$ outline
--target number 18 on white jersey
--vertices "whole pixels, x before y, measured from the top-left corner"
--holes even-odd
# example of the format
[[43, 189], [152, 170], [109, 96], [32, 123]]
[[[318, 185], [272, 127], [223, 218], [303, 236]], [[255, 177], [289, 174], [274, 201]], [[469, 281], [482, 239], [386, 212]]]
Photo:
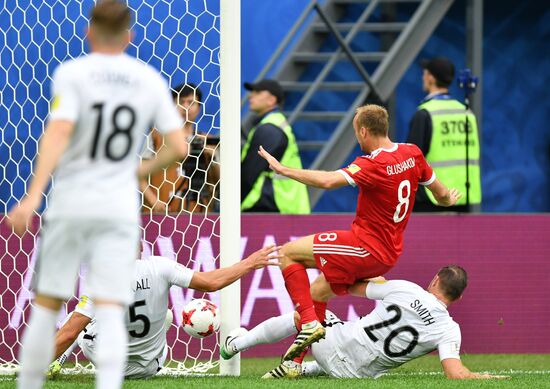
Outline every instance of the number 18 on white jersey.
[[77, 217], [137, 220], [139, 207], [136, 175], [138, 156], [148, 131], [154, 126], [162, 133], [181, 129], [183, 122], [172, 100], [167, 83], [156, 70], [125, 54], [111, 55], [93, 53], [87, 56], [65, 62], [56, 70], [53, 80], [53, 97], [50, 120], [63, 120], [73, 122], [75, 126], [72, 137], [55, 173], [53, 190], [46, 217]]

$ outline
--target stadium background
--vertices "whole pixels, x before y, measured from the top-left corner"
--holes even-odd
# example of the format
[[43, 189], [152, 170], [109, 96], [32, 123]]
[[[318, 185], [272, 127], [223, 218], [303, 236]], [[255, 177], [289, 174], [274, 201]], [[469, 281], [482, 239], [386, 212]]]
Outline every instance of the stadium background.
[[[550, 91], [548, 87], [550, 59], [547, 55], [550, 32], [550, 9], [541, 1], [486, 0], [484, 20], [484, 71], [481, 84], [483, 91], [483, 139], [482, 158], [483, 212], [539, 212], [550, 211]], [[53, 5], [51, 12], [36, 12], [34, 7], [42, 3], [38, 0], [27, 0], [16, 3], [5, 2], [0, 11], [0, 62], [0, 81], [1, 95], [0, 118], [2, 136], [0, 144], [0, 169], [3, 179], [0, 183], [0, 212], [4, 212], [23, 194], [23, 183], [30, 173], [30, 162], [36, 151], [36, 143], [25, 141], [30, 132], [35, 139], [42, 129], [42, 123], [34, 116], [46, 117], [50, 97], [49, 82], [46, 78], [67, 55], [79, 55], [82, 49], [82, 40], [73, 36], [84, 31], [85, 19], [79, 14], [91, 4], [90, 0]], [[185, 80], [199, 84], [206, 98], [204, 111], [198, 126], [204, 130], [218, 125], [218, 53], [199, 47], [204, 42], [219, 40], [219, 32], [211, 25], [219, 25], [217, 2], [209, 2], [210, 13], [206, 11], [202, 0], [183, 2], [184, 7], [173, 7], [176, 13], [190, 12], [183, 17], [182, 30], [199, 27], [185, 39], [177, 39], [170, 43], [162, 34], [171, 34], [178, 26], [176, 19], [166, 18], [163, 23], [151, 22], [151, 1], [130, 0], [128, 4], [137, 10], [136, 40], [139, 50], [134, 47], [129, 52], [158, 68], [163, 67], [178, 83]], [[253, 80], [305, 6], [306, 1], [281, 0], [277, 1], [242, 1], [242, 80]], [[460, 70], [465, 62], [464, 1], [456, 1], [418, 57], [422, 58], [443, 55], [449, 56]], [[419, 66], [415, 63], [409, 69], [397, 87], [396, 141], [405, 141], [408, 122], [422, 96]], [[353, 212], [355, 205], [356, 191], [350, 187], [325, 194], [315, 208], [316, 212]], [[302, 131], [296, 134], [299, 139], [325, 137], [329, 135]], [[155, 18], [162, 20], [163, 12], [168, 13], [168, 6], [160, 2], [155, 8]], [[307, 167], [314, 156], [303, 152], [304, 162]], [[168, 49], [190, 53], [176, 58]], [[454, 85], [451, 92], [456, 96], [462, 95]], [[350, 162], [359, 152], [357, 148], [349, 157]], [[18, 43], [16, 30], [23, 31]], [[148, 23], [146, 36], [142, 26]], [[19, 82], [20, 77], [29, 87]]]
[[[542, 54], [548, 51], [550, 7], [539, 1], [484, 0], [484, 28], [483, 51], [484, 70], [480, 86], [483, 90], [482, 180], [483, 194], [482, 210], [488, 212], [535, 212], [550, 211], [550, 102], [549, 77], [550, 58]], [[242, 51], [242, 80], [254, 79], [307, 3], [290, 0], [259, 2], [243, 1]], [[443, 55], [449, 57], [458, 69], [465, 67], [465, 1], [456, 1], [418, 56], [418, 59]], [[421, 89], [421, 70], [416, 61], [407, 71], [397, 88], [396, 131], [398, 141], [406, 141], [409, 121], [424, 95]], [[355, 209], [355, 189], [347, 188], [323, 196], [314, 211], [320, 212], [343, 211], [352, 213]], [[297, 133], [297, 138], [315, 137], [320, 135], [309, 132]], [[454, 83], [450, 93], [461, 99], [462, 93]], [[357, 147], [347, 160], [351, 162], [360, 151]], [[354, 76], [354, 72], [338, 75], [343, 79]], [[310, 158], [304, 161], [306, 166], [311, 162]]]

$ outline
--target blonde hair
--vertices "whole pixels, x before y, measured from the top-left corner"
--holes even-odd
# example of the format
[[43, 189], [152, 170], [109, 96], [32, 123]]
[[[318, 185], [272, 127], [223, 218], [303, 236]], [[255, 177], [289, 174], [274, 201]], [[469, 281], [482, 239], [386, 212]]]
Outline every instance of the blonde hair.
[[389, 126], [387, 110], [381, 106], [373, 104], [367, 104], [356, 109], [356, 121], [358, 128], [364, 127], [372, 134], [378, 136], [387, 136]]
[[127, 5], [117, 0], [101, 0], [103, 1], [98, 1], [91, 11], [90, 24], [104, 38], [116, 38], [128, 30], [129, 30], [131, 22], [131, 12]]

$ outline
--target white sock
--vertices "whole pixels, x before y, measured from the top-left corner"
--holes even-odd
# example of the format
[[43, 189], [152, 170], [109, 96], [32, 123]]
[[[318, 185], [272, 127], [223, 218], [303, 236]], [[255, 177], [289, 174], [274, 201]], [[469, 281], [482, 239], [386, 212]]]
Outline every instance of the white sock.
[[101, 389], [117, 389], [121, 387], [124, 378], [124, 374], [127, 352], [127, 332], [124, 323], [124, 318], [125, 310], [122, 306], [114, 305], [106, 305], [102, 304], [96, 306], [95, 316], [97, 325], [97, 341], [95, 362], [97, 370], [96, 375], [96, 388]]
[[294, 321], [294, 312], [291, 313], [271, 318], [261, 323], [249, 331], [246, 335], [237, 337], [232, 343], [237, 351], [243, 351], [249, 348], [260, 344], [273, 343], [295, 334], [297, 332]]
[[78, 344], [78, 340], [75, 340], [68, 348], [64, 353], [57, 358], [57, 360], [62, 366], [66, 361], [71, 355], [74, 349]]
[[22, 347], [19, 358], [21, 367], [18, 380], [18, 388], [27, 389], [41, 388], [45, 378], [44, 373], [52, 360], [54, 355], [55, 328], [57, 316], [57, 312], [38, 305], [35, 305], [32, 309], [29, 325], [23, 336]]
[[302, 363], [302, 370], [301, 374], [305, 376], [316, 376], [323, 375], [327, 374], [325, 372], [316, 361], [308, 361]]

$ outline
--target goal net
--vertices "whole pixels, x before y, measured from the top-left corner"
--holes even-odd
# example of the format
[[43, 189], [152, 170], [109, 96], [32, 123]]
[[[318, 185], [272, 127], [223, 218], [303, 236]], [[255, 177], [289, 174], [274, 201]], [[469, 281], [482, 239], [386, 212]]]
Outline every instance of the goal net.
[[[127, 53], [157, 68], [169, 82], [182, 115], [187, 118], [186, 130], [191, 144], [191, 154], [187, 159], [142, 182], [143, 200], [142, 217], [144, 260], [150, 255], [162, 255], [196, 270], [208, 271], [220, 266], [220, 158], [219, 148], [220, 105], [220, 4], [227, 0], [127, 0], [134, 13], [134, 40]], [[3, 178], [0, 184], [0, 214], [5, 213], [24, 196], [35, 158], [38, 144], [49, 111], [51, 74], [62, 61], [81, 56], [88, 51], [84, 35], [93, 1], [87, 0], [77, 2], [29, 0], [3, 2], [0, 11], [0, 77], [2, 130], [0, 141], [0, 168]], [[2, 373], [13, 373], [17, 368], [17, 360], [23, 332], [29, 320], [30, 304], [33, 296], [30, 285], [40, 243], [39, 227], [42, 219], [37, 215], [34, 220], [35, 228], [20, 240], [0, 218], [0, 285], [2, 292], [0, 311], [0, 369]], [[219, 334], [201, 340], [189, 337], [181, 327], [183, 306], [193, 298], [207, 298], [220, 305], [219, 293], [204, 294], [193, 290], [174, 287], [170, 290], [170, 306], [175, 320], [167, 334], [169, 350], [164, 374], [208, 373], [217, 371]], [[93, 371], [92, 367], [77, 348], [64, 371], [69, 372]], [[74, 296], [60, 313], [58, 325], [75, 306], [79, 294], [85, 287], [82, 276]], [[163, 147], [153, 135], [144, 140], [144, 159]], [[222, 327], [228, 327], [223, 318], [227, 306], [222, 306]], [[241, 311], [238, 299], [232, 310]]]

